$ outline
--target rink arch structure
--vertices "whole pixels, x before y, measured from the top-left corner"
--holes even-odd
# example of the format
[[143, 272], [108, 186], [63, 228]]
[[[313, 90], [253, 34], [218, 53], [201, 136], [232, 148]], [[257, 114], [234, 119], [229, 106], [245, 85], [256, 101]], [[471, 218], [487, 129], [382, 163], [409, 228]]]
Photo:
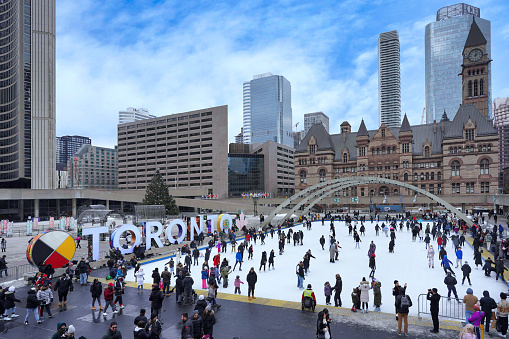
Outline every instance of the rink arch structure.
[[469, 226], [473, 226], [473, 221], [467, 217], [468, 216], [443, 199], [416, 186], [400, 181], [384, 178], [358, 176], [360, 177], [347, 177], [325, 181], [309, 187], [299, 192], [287, 199], [272, 211], [263, 223], [263, 227], [267, 226], [272, 219], [286, 207], [294, 204], [294, 207], [286, 214], [285, 219], [296, 213], [302, 206], [307, 205], [301, 215], [309, 212], [311, 208], [336, 191], [349, 187], [370, 184], [383, 184], [392, 185], [412, 190], [419, 194], [423, 195], [441, 205], [462, 220]]

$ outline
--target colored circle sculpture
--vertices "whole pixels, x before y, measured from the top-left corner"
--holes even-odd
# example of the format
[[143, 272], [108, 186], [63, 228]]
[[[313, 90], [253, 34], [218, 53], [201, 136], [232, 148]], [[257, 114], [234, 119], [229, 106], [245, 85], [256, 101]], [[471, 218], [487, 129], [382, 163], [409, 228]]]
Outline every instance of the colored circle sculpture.
[[33, 265], [37, 266], [50, 264], [54, 268], [60, 268], [71, 261], [75, 252], [75, 243], [73, 237], [62, 231], [46, 231], [39, 234], [32, 239], [27, 247], [26, 254], [28, 262]]

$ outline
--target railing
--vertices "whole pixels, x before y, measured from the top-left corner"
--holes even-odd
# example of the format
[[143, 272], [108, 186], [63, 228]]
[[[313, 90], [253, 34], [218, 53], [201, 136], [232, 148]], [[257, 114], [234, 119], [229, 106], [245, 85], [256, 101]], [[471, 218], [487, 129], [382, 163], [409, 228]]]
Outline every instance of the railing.
[[5, 276], [5, 271], [2, 272], [2, 276], [0, 279], [0, 281], [15, 280], [23, 277], [25, 273], [33, 272], [34, 274], [38, 271], [37, 267], [33, 266], [29, 264], [24, 264], [20, 265], [9, 267], [7, 269], [8, 276]]
[[[439, 317], [451, 318], [463, 321], [465, 320], [465, 305], [461, 299], [449, 298], [443, 296], [440, 298], [439, 313]], [[418, 317], [421, 318], [421, 314], [431, 314], [430, 309], [430, 303], [427, 299], [427, 294], [420, 294], [418, 298]]]

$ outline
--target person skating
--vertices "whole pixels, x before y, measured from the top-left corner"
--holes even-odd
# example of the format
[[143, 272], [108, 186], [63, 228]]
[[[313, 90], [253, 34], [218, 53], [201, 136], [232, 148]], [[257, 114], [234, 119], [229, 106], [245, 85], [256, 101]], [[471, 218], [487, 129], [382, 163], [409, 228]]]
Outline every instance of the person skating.
[[334, 292], [334, 299], [335, 307], [341, 307], [342, 305], [341, 299], [342, 285], [342, 280], [340, 275], [336, 273], [335, 278], [336, 278], [334, 288], [333, 286]]
[[451, 268], [451, 264], [454, 264], [447, 258], [447, 254], [446, 256], [445, 254], [441, 262], [441, 266], [443, 267], [444, 271], [446, 274], [450, 273], [453, 275], [455, 275]]
[[[394, 280], [394, 286], [392, 289], [392, 293], [395, 298], [395, 303], [400, 292], [400, 287], [399, 282], [398, 280]], [[398, 316], [397, 307], [395, 307], [396, 313], [396, 320], [398, 320]], [[405, 283], [403, 288], [404, 288], [406, 292], [407, 284], [408, 283]]]
[[354, 232], [354, 235], [353, 235], [355, 243], [355, 248], [359, 248], [360, 250], [360, 242], [362, 242], [362, 240], [360, 238], [359, 234], [356, 232]]
[[492, 318], [493, 310], [497, 308], [497, 305], [494, 299], [490, 297], [490, 293], [486, 290], [484, 291], [483, 292], [483, 297], [481, 298], [479, 302], [480, 302], [481, 310], [484, 311], [485, 315], [484, 319], [485, 327], [485, 333], [489, 333], [491, 318]]
[[298, 280], [297, 288], [304, 289], [303, 285], [304, 275], [305, 275], [304, 271], [304, 267], [302, 261], [297, 265], [296, 269], [296, 273]]
[[267, 260], [267, 255], [266, 251], [264, 251], [262, 252], [262, 256], [261, 258], [259, 271], [261, 271], [262, 265], [264, 270], [265, 271]]
[[330, 262], [333, 263], [335, 262], [335, 258], [337, 249], [336, 246], [335, 242], [334, 242], [330, 244], [329, 253], [330, 251]]
[[254, 251], [252, 243], [248, 249], [248, 260], [251, 259], [253, 259], [253, 253]]
[[483, 269], [485, 272], [485, 276], [490, 277], [491, 277], [491, 271], [495, 271], [496, 269], [492, 266], [493, 264], [493, 262], [489, 256], [485, 261], [485, 263], [483, 267]]
[[439, 302], [441, 297], [438, 293], [438, 290], [435, 288], [431, 288], [433, 289], [428, 289], [427, 300], [431, 301], [430, 302], [430, 311], [433, 324], [433, 329], [429, 332], [435, 333], [439, 333], [439, 316], [438, 318], [439, 310]]
[[360, 293], [361, 309], [361, 313], [368, 313], [369, 305], [369, 294], [370, 286], [368, 282], [364, 276], [361, 281], [359, 287], [361, 294]]
[[107, 316], [107, 310], [109, 306], [113, 310], [113, 314], [119, 313], [118, 312], [113, 301], [113, 297], [115, 292], [114, 289], [114, 284], [109, 282], [108, 286], [105, 287], [103, 295], [104, 295], [105, 306], [103, 312], [103, 316]]
[[273, 270], [275, 269], [274, 267], [274, 263], [275, 253], [273, 249], [272, 249], [269, 255], [268, 263], [269, 262], [268, 269], [270, 272], [271, 265]]
[[376, 268], [376, 255], [373, 253], [369, 260], [369, 266], [371, 269], [371, 271], [369, 275], [369, 278], [374, 278], [374, 276]]
[[471, 268], [467, 261], [465, 261], [465, 263], [461, 268], [463, 274], [462, 283], [463, 286], [465, 279], [467, 279], [470, 286], [471, 284], [472, 286], [470, 278]]
[[231, 266], [224, 266], [221, 270], [221, 274], [220, 272], [223, 282], [223, 288], [227, 288], [228, 286], [228, 278], [230, 273], [232, 273]]
[[502, 256], [498, 261], [497, 259], [495, 270], [496, 268], [496, 279], [498, 282], [499, 274], [503, 282], [505, 282], [506, 281], [504, 275], [504, 271], [509, 270], [505, 267]]
[[241, 266], [242, 268], [242, 256], [241, 249], [239, 248], [236, 254], [236, 261], [233, 270], [234, 272], [237, 265], [238, 263], [239, 265], [239, 271], [242, 271]]
[[358, 305], [360, 301], [359, 294], [356, 288], [353, 288], [353, 292], [351, 293], [351, 297], [353, 305], [351, 309], [352, 312], [357, 312], [357, 305]]
[[427, 252], [427, 256], [430, 268], [434, 268], [434, 258], [435, 252], [432, 245], [431, 244]]
[[372, 284], [374, 299], [375, 312], [380, 312], [380, 308], [382, 301], [381, 303], [382, 298], [381, 291], [381, 282], [374, 278], [372, 280]]
[[240, 276], [238, 275], [237, 275], [235, 280], [234, 283], [235, 288], [234, 293], [235, 294], [237, 294], [237, 291], [239, 295], [241, 294], [240, 285], [240, 284], [244, 284], [245, 283], [240, 280]]
[[326, 305], [331, 305], [330, 301], [332, 293], [332, 289], [330, 283], [327, 281], [324, 285], [324, 293], [326, 300]]
[[444, 284], [447, 286], [448, 290], [448, 299], [450, 299], [451, 293], [452, 292], [459, 303], [460, 302], [462, 301], [458, 299], [458, 297], [455, 285], [457, 284], [457, 281], [455, 277], [449, 272], [445, 278], [444, 279]]
[[256, 297], [254, 295], [255, 287], [257, 280], [257, 275], [255, 271], [254, 272], [254, 267], [252, 267], [246, 277], [246, 281], [248, 284], [248, 300], [256, 299]]
[[398, 334], [400, 334], [401, 336], [402, 324], [404, 321], [404, 332], [406, 336], [408, 332], [408, 317], [409, 309], [412, 305], [412, 302], [410, 298], [406, 293], [405, 288], [400, 287], [398, 296], [396, 298], [395, 305], [398, 315]]
[[161, 277], [158, 268], [156, 267], [153, 271], [152, 275], [153, 283], [153, 284], [157, 284], [159, 286], [161, 279]]
[[319, 240], [320, 244], [322, 248], [322, 250], [324, 250], [325, 240], [324, 236], [323, 234]]
[[39, 307], [40, 303], [40, 302], [37, 298], [36, 293], [36, 289], [37, 288], [33, 287], [26, 293], [28, 294], [26, 302], [26, 306], [27, 312], [25, 318], [24, 324], [27, 325], [30, 323], [28, 322], [30, 314], [33, 314], [38, 325], [39, 324], [43, 322], [40, 320], [37, 308]]
[[474, 263], [476, 267], [477, 270], [478, 266], [482, 266], [482, 260], [480, 251], [477, 250], [476, 252], [474, 249]]
[[462, 266], [462, 262], [463, 252], [461, 248], [462, 247], [458, 247], [458, 250], [456, 250], [456, 268], [457, 268]]

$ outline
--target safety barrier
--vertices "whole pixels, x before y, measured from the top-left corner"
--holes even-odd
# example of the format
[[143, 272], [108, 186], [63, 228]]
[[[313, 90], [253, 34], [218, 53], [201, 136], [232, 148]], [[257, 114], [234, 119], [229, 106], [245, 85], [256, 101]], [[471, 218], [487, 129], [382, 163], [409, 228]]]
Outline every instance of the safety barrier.
[[[453, 298], [448, 298], [443, 296], [440, 298], [439, 311], [439, 317], [443, 317], [448, 318], [464, 321], [465, 319], [465, 305], [461, 299]], [[421, 318], [421, 314], [431, 314], [430, 309], [430, 303], [427, 299], [427, 294], [420, 294], [418, 298], [418, 318]]]
[[21, 264], [23, 265], [19, 265], [8, 267], [7, 270], [8, 276], [5, 275], [5, 271], [2, 272], [2, 277], [0, 277], [0, 281], [5, 281], [19, 279], [23, 277], [25, 273], [28, 273], [33, 272], [34, 274], [38, 271], [37, 267], [35, 267], [29, 264]]

